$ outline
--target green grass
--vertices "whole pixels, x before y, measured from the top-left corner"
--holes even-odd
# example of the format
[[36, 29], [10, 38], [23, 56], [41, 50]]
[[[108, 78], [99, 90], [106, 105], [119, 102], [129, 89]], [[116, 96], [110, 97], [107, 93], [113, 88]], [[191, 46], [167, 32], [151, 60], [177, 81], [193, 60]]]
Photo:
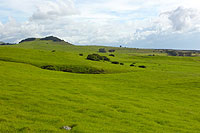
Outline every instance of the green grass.
[[[124, 62], [124, 66], [117, 65], [102, 61], [98, 62], [86, 60], [87, 54], [98, 53], [99, 46], [71, 46], [59, 44], [51, 44], [51, 42], [42, 46], [39, 41], [31, 44], [27, 43], [13, 46], [0, 46], [0, 132], [67, 132], [60, 127], [78, 124], [69, 132], [84, 132], [82, 133], [107, 132], [111, 133], [120, 132], [125, 132], [129, 133], [136, 132], [148, 132], [156, 133], [167, 132], [196, 133], [200, 131], [200, 57], [169, 57], [164, 54], [154, 53], [158, 56], [146, 56], [152, 54], [152, 50], [144, 50], [120, 48], [116, 48], [115, 57], [109, 57], [113, 61]], [[89, 67], [106, 70], [104, 74], [81, 74], [47, 70], [39, 68], [43, 65], [50, 65], [61, 66], [59, 65], [72, 66]], [[147, 69], [138, 68], [139, 65], [146, 65]], [[136, 63], [136, 67], [129, 67], [131, 63]], [[83, 57], [79, 56], [79, 53], [84, 53]], [[54, 48], [57, 52], [51, 52]], [[108, 56], [109, 53], [101, 54]]]

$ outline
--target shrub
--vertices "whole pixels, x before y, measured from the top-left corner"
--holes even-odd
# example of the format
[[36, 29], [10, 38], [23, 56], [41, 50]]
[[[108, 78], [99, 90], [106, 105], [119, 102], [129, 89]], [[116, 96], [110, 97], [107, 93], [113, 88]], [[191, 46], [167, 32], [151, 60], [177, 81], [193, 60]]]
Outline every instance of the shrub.
[[120, 63], [116, 61], [112, 61], [112, 64], [118, 64]]
[[79, 56], [83, 56], [83, 54], [79, 54]]
[[52, 50], [52, 52], [56, 52], [56, 50]]
[[154, 54], [152, 55], [147, 55], [150, 56], [156, 56]]
[[135, 63], [133, 63], [129, 66], [135, 66]]
[[111, 61], [110, 60], [109, 58], [105, 56], [101, 56], [101, 60], [107, 61]]
[[101, 56], [97, 54], [89, 54], [87, 57], [88, 60], [99, 61], [101, 60]]
[[110, 49], [109, 52], [115, 52], [115, 50], [114, 49]]
[[48, 65], [40, 67], [43, 69], [58, 71], [67, 72], [77, 73], [88, 74], [99, 74], [104, 73], [104, 70], [102, 69], [98, 69], [93, 67], [83, 66], [72, 66], [68, 65], [70, 66], [64, 65], [60, 65], [62, 66], [57, 65], [55, 66], [51, 65]]
[[115, 57], [115, 55], [113, 54], [109, 54], [109, 56]]
[[143, 66], [137, 66], [141, 68], [146, 68], [146, 66], [142, 65]]
[[124, 63], [120, 63], [120, 65], [124, 65]]
[[55, 66], [51, 65], [48, 65], [40, 67], [43, 69], [52, 70], [56, 70]]
[[100, 47], [99, 52], [103, 53], [107, 53], [106, 52], [105, 48], [101, 48]]
[[103, 60], [104, 61], [110, 61], [110, 59], [105, 56], [101, 56], [97, 54], [89, 54], [87, 57], [88, 60], [97, 61]]

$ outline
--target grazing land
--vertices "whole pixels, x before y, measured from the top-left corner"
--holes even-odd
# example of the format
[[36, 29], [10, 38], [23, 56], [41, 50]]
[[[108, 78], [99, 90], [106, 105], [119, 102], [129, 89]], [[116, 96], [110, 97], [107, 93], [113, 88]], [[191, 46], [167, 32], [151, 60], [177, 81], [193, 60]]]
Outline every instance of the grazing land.
[[[73, 132], [92, 133], [97, 132], [101, 133], [106, 132], [112, 133], [121, 132], [125, 133], [140, 132], [148, 132], [156, 133], [167, 132], [196, 133], [200, 131], [200, 58], [197, 54], [191, 57], [175, 56], [170, 56], [166, 53], [158, 50], [144, 49], [123, 48], [96, 46], [77, 46], [69, 44], [63, 41], [55, 42], [57, 41], [35, 39], [30, 41], [25, 41], [15, 45], [4, 45], [0, 46], [0, 132]], [[87, 60], [88, 54], [95, 54], [101, 60]], [[62, 126], [71, 126], [74, 125], [70, 131], [66, 131]], [[107, 51], [102, 53], [98, 50], [103, 48]], [[115, 52], [108, 52], [111, 50]], [[115, 56], [108, 56], [111, 54]]]

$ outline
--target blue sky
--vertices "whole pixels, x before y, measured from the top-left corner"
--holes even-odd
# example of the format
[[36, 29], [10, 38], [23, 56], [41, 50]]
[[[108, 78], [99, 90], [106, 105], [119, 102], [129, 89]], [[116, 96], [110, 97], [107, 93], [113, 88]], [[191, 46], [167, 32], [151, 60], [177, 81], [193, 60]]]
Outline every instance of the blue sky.
[[122, 45], [127, 47], [148, 48], [164, 48], [187, 49], [200, 49], [200, 1], [196, 0], [152, 0], [150, 1], [144, 0], [70, 0], [6, 0], [1, 0], [0, 5], [0, 41], [9, 42], [18, 42], [22, 39], [29, 37], [42, 37], [50, 35], [57, 36], [72, 43], [80, 45], [104, 45], [117, 46]]

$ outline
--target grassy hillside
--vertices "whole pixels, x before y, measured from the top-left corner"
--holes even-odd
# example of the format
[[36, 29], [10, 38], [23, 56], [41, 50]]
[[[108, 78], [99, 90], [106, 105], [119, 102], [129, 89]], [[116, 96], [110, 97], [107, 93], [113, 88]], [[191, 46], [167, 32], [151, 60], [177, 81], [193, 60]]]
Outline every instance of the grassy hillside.
[[[149, 56], [154, 50], [145, 50], [122, 48], [116, 48], [115, 57], [109, 57], [109, 53], [99, 54], [106, 56], [115, 61], [123, 62], [124, 65], [111, 64], [110, 62], [96, 61], [85, 60], [88, 54], [96, 53], [100, 47], [94, 46], [74, 46], [56, 43], [49, 41], [37, 41], [30, 42], [25, 42], [18, 45], [8, 46], [0, 46], [0, 132], [66, 132], [66, 130], [60, 128], [64, 126], [77, 125], [69, 132], [84, 132], [82, 133], [95, 132], [125, 132], [129, 133], [136, 132], [171, 132], [195, 133], [200, 131], [200, 57], [170, 57], [160, 53], [154, 53], [157, 56]], [[105, 70], [103, 74], [82, 74], [47, 70], [39, 68], [44, 65], [67, 66], [72, 66], [79, 69], [84, 67]], [[139, 68], [140, 64], [146, 66], [146, 68]], [[135, 63], [135, 67], [130, 67], [131, 63]], [[78, 56], [81, 52], [84, 56]], [[107, 46], [106, 49], [111, 49]]]

